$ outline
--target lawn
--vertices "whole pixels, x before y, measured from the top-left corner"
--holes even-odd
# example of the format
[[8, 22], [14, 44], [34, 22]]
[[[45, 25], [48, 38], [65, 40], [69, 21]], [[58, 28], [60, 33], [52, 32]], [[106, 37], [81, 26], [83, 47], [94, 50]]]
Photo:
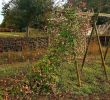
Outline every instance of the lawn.
[[[24, 37], [26, 32], [0, 32], [0, 37]], [[31, 30], [29, 34], [30, 37], [42, 37], [49, 36], [44, 32], [42, 32], [36, 29], [31, 29]]]
[[[57, 68], [57, 70], [61, 73], [58, 73], [59, 77], [54, 77], [57, 79], [57, 83], [56, 90], [54, 90], [58, 93], [65, 92], [73, 93], [75, 95], [85, 95], [97, 93], [105, 93], [110, 92], [110, 67], [110, 53], [108, 53], [106, 60], [107, 67], [106, 65], [107, 74], [109, 79], [109, 80], [106, 80], [105, 77], [101, 63], [100, 55], [93, 54], [90, 56], [89, 54], [87, 57], [85, 65], [83, 71], [83, 73], [81, 73], [81, 80], [82, 86], [80, 87], [78, 86], [78, 82], [77, 78], [76, 69], [73, 63], [74, 62], [70, 63], [64, 62], [63, 61], [61, 69]], [[33, 73], [32, 68], [36, 65], [37, 61], [36, 62], [32, 62], [16, 63], [10, 64], [0, 65], [0, 90], [2, 93], [0, 93], [0, 95], [7, 95], [5, 94], [3, 93], [7, 91], [8, 95], [21, 96], [21, 92], [18, 88], [17, 86], [21, 86], [22, 88], [22, 84], [26, 84], [27, 80], [27, 75], [28, 77], [29, 73]], [[81, 64], [82, 60], [78, 60], [79, 69], [81, 68]], [[21, 36], [23, 35], [20, 33], [15, 34]], [[12, 35], [9, 36], [13, 35], [14, 36], [15, 33], [9, 33]], [[10, 34], [8, 33], [6, 33], [6, 34]], [[14, 91], [13, 89], [14, 86]]]
[[[76, 68], [75, 70], [74, 64], [67, 63], [63, 63], [62, 70], [61, 68], [62, 72], [60, 74], [59, 72], [60, 80], [58, 83], [58, 87], [55, 89], [58, 89], [60, 91], [70, 91], [70, 93], [74, 93], [76, 95], [84, 95], [96, 93], [106, 93], [110, 92], [110, 81], [106, 81], [105, 78], [105, 76], [103, 72], [103, 68], [100, 61], [99, 56], [98, 56], [97, 60], [92, 58], [87, 58], [87, 60], [84, 67], [82, 75], [81, 74], [82, 86], [80, 87], [78, 86], [78, 82], [76, 72]], [[32, 72], [32, 66], [36, 65], [36, 62], [31, 63], [29, 62], [26, 62], [22, 63], [18, 63], [5, 65], [1, 65], [0, 68], [0, 83], [1, 91], [4, 91], [6, 89], [10, 90], [14, 85], [15, 88], [17, 84], [22, 84], [23, 81], [25, 81], [26, 76], [30, 73]], [[110, 80], [110, 59], [109, 61], [110, 57], [108, 54], [106, 62], [107, 62], [108, 67], [107, 65], [106, 69], [107, 67], [107, 72], [109, 80]], [[16, 95], [17, 92], [19, 94], [18, 90], [15, 89], [15, 91], [11, 91], [12, 93], [12, 94]], [[79, 61], [79, 69], [81, 65], [81, 61]]]
[[13, 76], [11, 77], [21, 75], [22, 72], [25, 72], [26, 74], [27, 70], [31, 70], [30, 69], [31, 64], [28, 62], [23, 62], [25, 63], [20, 63], [8, 64], [0, 65], [0, 79], [3, 78], [9, 77]]
[[0, 37], [24, 37], [25, 33], [23, 32], [0, 32]]

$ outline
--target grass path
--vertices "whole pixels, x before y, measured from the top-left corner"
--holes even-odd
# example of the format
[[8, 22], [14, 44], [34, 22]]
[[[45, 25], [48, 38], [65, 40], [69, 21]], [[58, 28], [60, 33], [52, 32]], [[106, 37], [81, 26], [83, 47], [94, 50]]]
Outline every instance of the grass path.
[[0, 32], [0, 36], [6, 37], [10, 37], [14, 36], [15, 37], [24, 36], [24, 33], [22, 32]]

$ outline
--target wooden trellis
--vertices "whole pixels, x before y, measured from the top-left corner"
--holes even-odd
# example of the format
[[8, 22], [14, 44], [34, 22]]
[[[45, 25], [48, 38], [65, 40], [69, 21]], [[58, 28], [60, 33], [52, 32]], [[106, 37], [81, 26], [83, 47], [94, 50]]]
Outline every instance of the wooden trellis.
[[[98, 16], [103, 16], [110, 17], [110, 14], [97, 13], [95, 14], [94, 14], [93, 25], [89, 40], [88, 41], [86, 48], [86, 50], [83, 60], [81, 68], [81, 72], [82, 72], [85, 62], [89, 48], [91, 40], [92, 40], [93, 33], [95, 32], [96, 34], [97, 39], [100, 53], [102, 63], [101, 67], [102, 65], [104, 72], [106, 80], [108, 80], [108, 75], [107, 74], [105, 61], [107, 54], [109, 50], [110, 43], [110, 39], [109, 38], [108, 45], [104, 54], [103, 55], [101, 44], [98, 30], [96, 25], [98, 18]], [[81, 86], [82, 85], [81, 80], [81, 78], [78, 66], [77, 60], [75, 57], [75, 64], [76, 70], [78, 81], [78, 85]], [[93, 16], [93, 13], [88, 13], [90, 14], [86, 13], [81, 13], [84, 15], [86, 15]]]
[[109, 46], [107, 46], [105, 54], [103, 54], [101, 45], [99, 35], [96, 24], [97, 22], [97, 18], [98, 20], [99, 13], [98, 13], [93, 16], [95, 16], [93, 20], [93, 27], [91, 32], [90, 37], [88, 41], [85, 54], [83, 60], [81, 68], [81, 72], [82, 72], [85, 62], [87, 55], [90, 44], [93, 34], [94, 33], [96, 33], [98, 44], [101, 57], [102, 64], [104, 72], [106, 79], [107, 81], [108, 79], [106, 68], [105, 60], [108, 52], [110, 41], [110, 39], [108, 45]]

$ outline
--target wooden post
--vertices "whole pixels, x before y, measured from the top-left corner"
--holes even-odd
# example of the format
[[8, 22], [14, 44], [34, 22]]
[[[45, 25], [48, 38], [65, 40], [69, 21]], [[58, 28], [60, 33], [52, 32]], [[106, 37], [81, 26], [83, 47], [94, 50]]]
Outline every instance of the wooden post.
[[99, 14], [98, 13], [94, 16], [95, 18], [93, 21], [93, 28], [91, 33], [90, 38], [88, 42], [88, 43], [84, 57], [82, 65], [81, 69], [82, 67], [81, 72], [82, 72], [84, 64], [85, 64], [85, 61], [87, 54], [90, 42], [94, 31], [94, 29], [97, 37], [100, 53], [101, 55], [102, 64], [103, 66], [106, 79], [107, 81], [108, 79], [106, 68], [105, 60], [104, 60], [106, 57], [108, 51], [109, 45], [108, 46], [106, 50], [105, 55], [103, 55], [102, 49], [99, 36], [98, 33], [97, 27], [96, 24], [98, 17]]
[[106, 66], [103, 53], [102, 50], [101, 43], [100, 42], [100, 38], [99, 37], [97, 27], [95, 22], [94, 26], [95, 24], [95, 30], [97, 37], [99, 48], [99, 49], [101, 56], [102, 64], [104, 68], [104, 71], [106, 79], [108, 80], [107, 71], [106, 70]]
[[95, 13], [97, 14], [94, 14], [93, 25], [93, 27], [91, 32], [90, 37], [88, 41], [85, 54], [83, 60], [81, 68], [81, 72], [82, 72], [85, 62], [88, 51], [91, 40], [95, 29], [95, 25], [94, 25], [97, 21], [99, 13]]
[[77, 61], [75, 56], [75, 62], [74, 62], [76, 69], [77, 76], [78, 80], [78, 84], [80, 88], [81, 86], [81, 80], [79, 70]]
[[82, 72], [85, 62], [87, 55], [89, 47], [92, 37], [94, 31], [94, 27], [93, 27], [91, 32], [90, 37], [88, 41], [85, 53], [82, 64], [81, 68], [81, 72]]
[[109, 49], [110, 43], [110, 39], [109, 39], [107, 48], [106, 49], [104, 56], [104, 60], [105, 60]]

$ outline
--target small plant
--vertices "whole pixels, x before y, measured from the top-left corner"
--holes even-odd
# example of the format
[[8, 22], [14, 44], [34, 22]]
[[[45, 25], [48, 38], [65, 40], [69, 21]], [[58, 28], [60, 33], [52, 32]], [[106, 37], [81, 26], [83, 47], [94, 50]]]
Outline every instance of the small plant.
[[0, 100], [3, 100], [3, 95], [4, 93], [0, 87]]
[[[70, 59], [72, 63], [74, 62], [74, 58], [76, 55], [76, 53], [74, 49], [75, 44], [76, 40], [76, 37], [74, 33], [73, 35], [72, 27], [79, 27], [76, 24], [72, 23], [71, 18], [70, 19], [68, 15], [68, 17], [66, 17], [68, 21], [63, 20], [63, 21], [59, 23], [59, 26], [57, 26], [58, 32], [53, 38], [49, 47], [47, 51], [47, 54], [40, 60], [38, 62], [33, 68], [32, 74], [31, 72], [28, 77], [27, 76], [29, 82], [28, 83], [30, 84], [28, 84], [30, 88], [33, 92], [38, 94], [39, 95], [47, 93], [46, 94], [50, 93], [48, 94], [54, 93], [52, 94], [57, 94], [58, 91], [62, 92], [63, 90], [67, 92], [70, 88], [68, 90], [68, 86], [69, 88], [72, 84], [70, 80], [74, 80], [74, 76], [72, 77], [69, 75], [69, 71], [71, 74], [73, 69], [75, 69], [74, 65], [70, 68], [66, 68], [66, 70], [69, 76], [69, 80], [66, 75], [66, 78], [67, 80], [65, 80], [66, 81], [68, 80], [69, 81], [67, 82], [63, 82], [64, 80], [63, 78], [65, 78], [61, 75], [65, 75], [62, 72], [64, 69], [65, 64], [69, 64], [68, 60], [65, 58], [71, 56], [72, 59]], [[74, 20], [76, 20], [77, 16], [76, 18], [74, 14], [73, 19]], [[56, 25], [51, 25], [54, 26], [56, 29]], [[62, 85], [62, 89], [60, 89], [60, 88]], [[69, 65], [66, 66], [69, 67]], [[77, 74], [75, 73], [74, 73], [75, 75]], [[64, 73], [66, 74], [66, 72]], [[70, 83], [71, 85], [69, 85]], [[58, 87], [59, 86], [60, 86], [59, 88]], [[76, 80], [76, 77], [75, 78]]]

